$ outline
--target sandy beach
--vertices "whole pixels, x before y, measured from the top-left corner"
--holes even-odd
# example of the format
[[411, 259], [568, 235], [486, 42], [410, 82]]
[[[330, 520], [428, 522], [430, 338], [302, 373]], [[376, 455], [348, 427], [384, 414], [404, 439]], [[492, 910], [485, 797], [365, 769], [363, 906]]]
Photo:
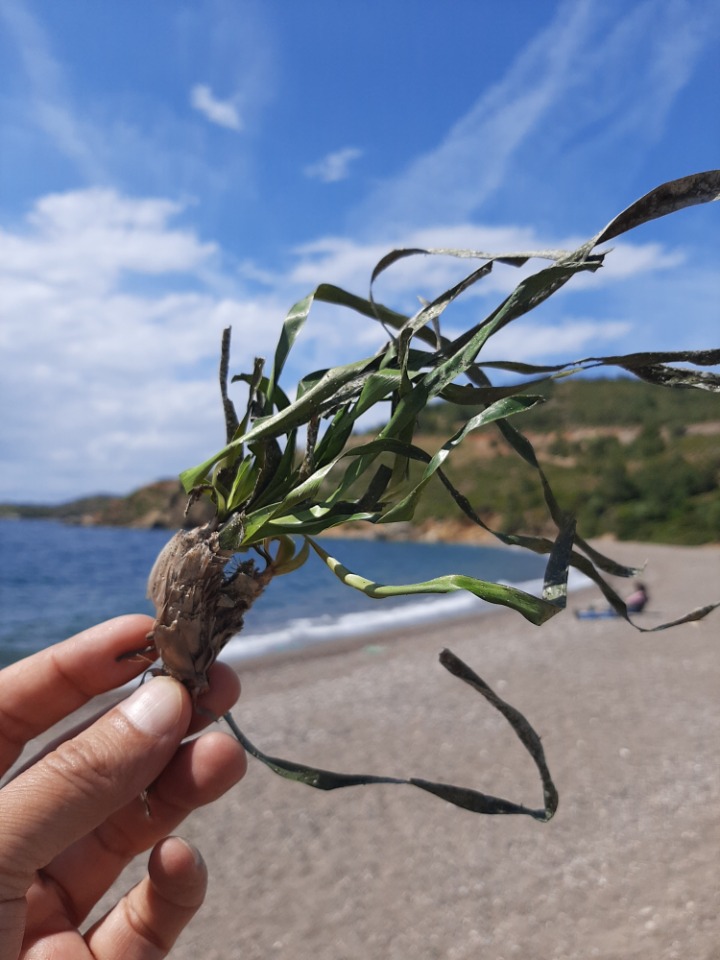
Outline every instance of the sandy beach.
[[[504, 719], [476, 693], [441, 669], [436, 656], [446, 645], [528, 718], [540, 735], [560, 797], [559, 811], [549, 824], [518, 816], [484, 817], [461, 810], [410, 786], [358, 787], [326, 794], [281, 779], [252, 759], [246, 779], [219, 803], [195, 813], [181, 832], [201, 848], [212, 875], [207, 903], [173, 950], [174, 960], [267, 960], [275, 957], [296, 960], [470, 960], [632, 960], [709, 960], [720, 957], [720, 759], [720, 610], [703, 622], [643, 635], [621, 620], [578, 621], [571, 612], [588, 602], [604, 605], [597, 591], [573, 595], [569, 610], [538, 629], [506, 610], [477, 619], [387, 636], [309, 656], [257, 664], [242, 670], [243, 694], [234, 715], [249, 737], [267, 752], [335, 770], [420, 777], [465, 785], [537, 808], [543, 804], [536, 768]], [[611, 543], [604, 548], [618, 560], [648, 564], [644, 577], [652, 597], [638, 623], [649, 627], [720, 598], [720, 547], [688, 549]], [[139, 863], [106, 898], [105, 905], [141, 874]]]

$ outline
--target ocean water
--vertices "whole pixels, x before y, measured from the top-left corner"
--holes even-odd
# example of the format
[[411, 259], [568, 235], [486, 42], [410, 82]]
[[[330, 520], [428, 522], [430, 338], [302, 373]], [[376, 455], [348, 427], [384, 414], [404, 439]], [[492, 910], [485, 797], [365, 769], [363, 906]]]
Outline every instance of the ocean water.
[[[155, 558], [171, 535], [169, 531], [70, 526], [52, 521], [0, 521], [0, 666], [10, 663], [106, 619], [128, 612], [153, 612], [145, 596], [146, 580]], [[236, 661], [270, 652], [356, 635], [369, 636], [395, 627], [484, 613], [489, 605], [464, 592], [407, 598], [374, 600], [341, 584], [314, 553], [300, 570], [274, 580], [246, 618], [245, 630], [226, 647], [224, 657]], [[483, 579], [513, 583], [537, 594], [541, 587], [545, 560], [526, 551], [463, 545], [404, 543], [334, 539], [323, 541], [325, 548], [353, 571], [383, 583], [408, 583], [450, 573], [465, 573]]]

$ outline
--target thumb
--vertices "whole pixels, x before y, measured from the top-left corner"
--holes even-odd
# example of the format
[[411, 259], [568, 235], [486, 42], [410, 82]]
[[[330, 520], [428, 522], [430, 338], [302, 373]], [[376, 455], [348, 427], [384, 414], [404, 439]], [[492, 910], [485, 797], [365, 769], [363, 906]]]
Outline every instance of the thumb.
[[74, 738], [64, 742], [0, 790], [0, 902], [24, 897], [36, 870], [46, 865], [62, 850], [92, 831], [110, 815], [136, 797], [154, 780], [169, 761], [187, 731], [191, 716], [190, 697], [183, 686], [168, 677], [158, 677], [143, 685], [130, 697]]

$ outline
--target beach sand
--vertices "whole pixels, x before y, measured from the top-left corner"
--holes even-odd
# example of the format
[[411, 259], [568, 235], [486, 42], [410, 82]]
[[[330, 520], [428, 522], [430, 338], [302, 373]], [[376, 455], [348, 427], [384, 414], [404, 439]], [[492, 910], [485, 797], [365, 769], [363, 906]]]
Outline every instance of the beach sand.
[[[211, 876], [207, 903], [171, 953], [174, 960], [268, 960], [275, 957], [296, 960], [470, 960], [620, 960], [709, 960], [720, 957], [720, 610], [704, 621], [657, 633], [639, 633], [622, 620], [577, 621], [571, 611], [590, 601], [601, 607], [604, 599], [594, 590], [571, 596], [570, 610], [537, 629], [510, 611], [399, 634], [242, 669], [243, 695], [233, 714], [245, 733], [266, 752], [336, 770], [420, 777], [465, 785], [533, 807], [543, 806], [537, 770], [506, 722], [486, 701], [439, 666], [436, 655], [446, 645], [528, 718], [540, 735], [560, 797], [559, 811], [549, 824], [518, 816], [483, 817], [457, 808], [409, 785], [358, 787], [326, 794], [279, 778], [252, 759], [246, 779], [214, 806], [195, 812], [181, 832], [203, 850]], [[649, 627], [720, 598], [720, 547], [692, 549], [605, 543], [607, 554], [629, 563], [649, 561], [643, 577], [652, 595], [648, 610], [636, 622]], [[145, 868], [139, 863], [105, 899], [106, 906]]]

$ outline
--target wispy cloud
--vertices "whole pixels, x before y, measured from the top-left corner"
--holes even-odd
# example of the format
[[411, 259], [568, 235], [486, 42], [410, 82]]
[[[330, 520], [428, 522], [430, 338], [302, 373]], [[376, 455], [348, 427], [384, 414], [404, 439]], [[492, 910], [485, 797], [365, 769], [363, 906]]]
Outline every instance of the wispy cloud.
[[304, 171], [305, 175], [312, 179], [318, 179], [326, 183], [331, 183], [343, 180], [349, 176], [351, 163], [362, 156], [363, 151], [354, 147], [348, 147], [330, 153], [319, 161], [306, 167]]
[[[85, 83], [81, 59], [63, 61], [62, 31], [50, 32], [43, 20], [42, 6], [18, 0], [0, 0], [0, 28], [15, 59], [6, 68], [18, 78], [12, 86], [13, 121], [22, 135], [15, 138], [22, 161], [30, 155], [38, 176], [60, 156], [69, 161], [73, 168], [60, 167], [65, 184], [109, 185], [150, 193], [170, 191], [182, 195], [226, 197], [231, 186], [234, 200], [241, 205], [252, 192], [250, 169], [251, 146], [245, 137], [228, 138], [227, 153], [207, 150], [207, 132], [213, 128], [199, 129], [191, 109], [173, 107], [166, 92], [151, 84], [134, 89], [135, 75], [121, 78], [121, 89], [115, 86], [116, 74], [108, 69], [107, 84], [85, 86], [80, 97], [78, 84]], [[220, 24], [205, 2], [190, 10], [189, 34], [219, 75], [209, 83], [188, 84], [186, 98], [209, 122], [234, 131], [256, 129], [263, 109], [274, 95], [274, 54], [271, 42], [255, 43], [246, 22], [248, 15], [242, 4], [223, 5], [226, 19]], [[163, 37], [158, 57], [172, 57], [176, 52], [170, 37]], [[228, 97], [217, 96], [217, 89], [230, 91]], [[263, 35], [263, 23], [258, 20], [255, 27]], [[36, 164], [34, 149], [43, 151]]]
[[445, 222], [468, 218], [506, 177], [508, 161], [544, 120], [559, 98], [567, 92], [578, 51], [586, 43], [592, 27], [592, 4], [584, 0], [571, 0], [561, 5], [553, 22], [522, 50], [503, 78], [482, 95], [468, 113], [455, 124], [436, 148], [417, 159], [397, 176], [380, 186], [368, 204], [368, 213], [384, 211], [383, 216], [398, 223]]
[[210, 87], [205, 84], [198, 84], [192, 87], [190, 95], [191, 106], [205, 116], [210, 122], [234, 131], [240, 131], [244, 126], [237, 106], [233, 99], [222, 100], [215, 97]]
[[46, 33], [39, 21], [32, 16], [27, 6], [17, 0], [1, 0], [0, 15], [19, 55], [28, 83], [29, 119], [48, 136], [53, 146], [73, 162], [90, 181], [106, 180], [104, 169], [91, 145], [87, 128], [78, 120], [67, 87], [64, 68], [55, 56]]
[[597, 169], [609, 152], [624, 148], [637, 159], [664, 133], [670, 110], [695, 69], [697, 57], [720, 34], [720, 12], [711, 4], [677, 0], [652, 0], [630, 5], [610, 0], [600, 5], [591, 0], [566, 0], [557, 7], [555, 18], [522, 49], [499, 81], [483, 93], [471, 109], [455, 123], [437, 147], [414, 160], [400, 172], [379, 185], [357, 212], [374, 230], [379, 223], [409, 226], [467, 220], [499, 195], [517, 210], [518, 198], [546, 189], [545, 179], [555, 186], [567, 177], [578, 181], [588, 169]]

